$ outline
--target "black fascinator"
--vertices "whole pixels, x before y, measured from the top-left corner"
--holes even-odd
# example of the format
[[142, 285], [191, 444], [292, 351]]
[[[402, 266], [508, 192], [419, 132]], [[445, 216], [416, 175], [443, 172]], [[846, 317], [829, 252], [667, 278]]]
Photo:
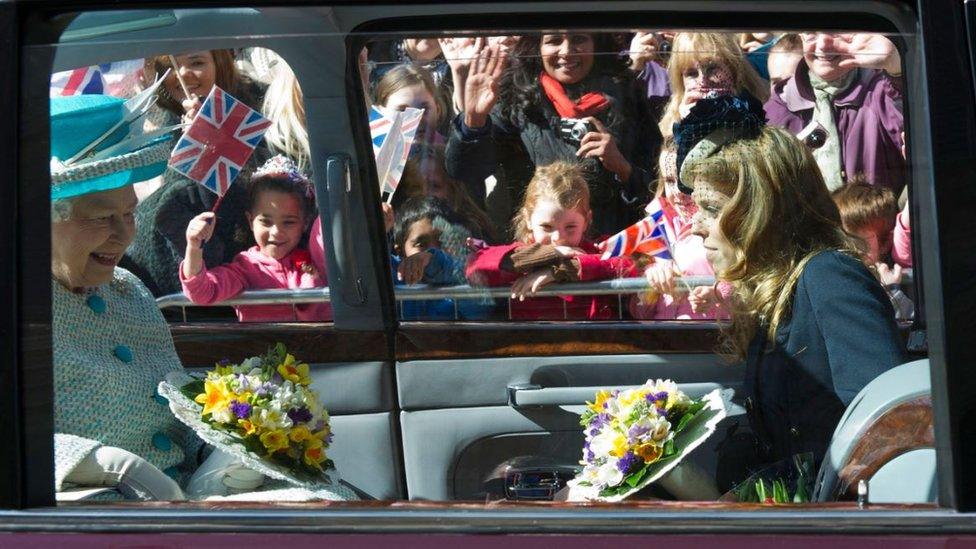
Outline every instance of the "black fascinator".
[[724, 95], [704, 98], [698, 101], [683, 120], [674, 124], [673, 129], [674, 140], [677, 147], [676, 161], [679, 189], [686, 194], [692, 193], [692, 186], [682, 175], [683, 167], [686, 161], [706, 158], [731, 141], [757, 137], [766, 123], [766, 118], [762, 103], [746, 91], [738, 95]]

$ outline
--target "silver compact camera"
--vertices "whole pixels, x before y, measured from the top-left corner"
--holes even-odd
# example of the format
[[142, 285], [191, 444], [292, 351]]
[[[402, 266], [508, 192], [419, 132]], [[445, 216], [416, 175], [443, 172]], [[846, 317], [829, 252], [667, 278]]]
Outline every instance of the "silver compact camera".
[[596, 131], [595, 125], [585, 120], [569, 118], [560, 119], [558, 131], [562, 139], [578, 146], [585, 135], [590, 132]]

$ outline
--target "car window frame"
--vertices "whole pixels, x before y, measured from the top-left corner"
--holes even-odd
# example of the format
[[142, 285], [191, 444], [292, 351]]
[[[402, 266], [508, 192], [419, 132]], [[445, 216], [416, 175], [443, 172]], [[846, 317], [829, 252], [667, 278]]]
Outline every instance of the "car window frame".
[[[920, 13], [920, 21], [926, 42], [921, 52], [909, 52], [908, 58], [922, 56], [928, 69], [918, 84], [918, 104], [912, 104], [911, 111], [930, 115], [918, 117], [919, 123], [909, 126], [909, 139], [913, 146], [912, 155], [915, 187], [912, 199], [920, 201], [917, 230], [926, 248], [939, 250], [923, 256], [923, 269], [940, 274], [925, 279], [930, 347], [933, 376], [933, 394], [945, 399], [933, 398], [939, 449], [941, 509], [904, 517], [898, 514], [867, 513], [854, 520], [854, 531], [882, 531], [902, 522], [908, 528], [919, 527], [912, 517], [927, 520], [934, 530], [943, 518], [952, 521], [944, 510], [972, 511], [976, 506], [974, 473], [959, 474], [966, 462], [962, 460], [976, 451], [976, 439], [963, 440], [960, 418], [973, 413], [974, 405], [963, 390], [976, 388], [976, 376], [966, 375], [965, 364], [976, 352], [964, 348], [966, 325], [949, 326], [948, 319], [963, 310], [965, 299], [958, 299], [958, 295], [974, 295], [963, 273], [939, 270], [960, 260], [958, 253], [970, 251], [960, 237], [970, 233], [961, 214], [940, 216], [936, 210], [936, 204], [949, 204], [961, 197], [976, 199], [976, 190], [966, 188], [964, 177], [974, 175], [972, 169], [957, 160], [975, 157], [976, 140], [969, 131], [953, 144], [944, 138], [934, 139], [929, 135], [932, 124], [953, 113], [954, 119], [968, 121], [970, 130], [976, 127], [970, 88], [952, 90], [936, 99], [923, 92], [938, 82], [936, 68], [963, 69], [963, 75], [969, 75], [969, 68], [958, 61], [961, 56], [937, 55], [936, 46], [952, 44], [952, 38], [959, 35], [954, 26], [958, 21], [941, 25], [935, 18], [959, 3], [948, 0], [937, 0]], [[18, 166], [29, 166], [44, 155], [47, 145], [46, 127], [30, 122], [35, 116], [47, 121], [46, 104], [29, 104], [25, 97], [46, 96], [46, 83], [38, 78], [23, 81], [20, 86], [10, 88], [17, 98], [4, 104], [20, 107], [4, 123], [19, 131], [5, 135], [17, 135], [21, 142], [36, 143], [40, 147], [11, 147], [17, 154], [0, 161], [0, 172], [14, 182], [14, 198], [0, 206], [8, 214], [0, 225], [0, 236], [10, 236], [3, 242], [16, 242], [16, 246], [0, 248], [0, 255], [17, 266], [16, 273], [0, 275], [0, 282], [11, 282], [0, 287], [10, 288], [12, 298], [0, 322], [3, 333], [16, 334], [0, 344], [1, 356], [10, 360], [0, 379], [5, 382], [0, 394], [10, 415], [0, 419], [0, 433], [10, 436], [9, 442], [0, 447], [0, 464], [11, 465], [10, 474], [11, 481], [0, 484], [0, 509], [26, 509], [50, 506], [53, 501], [52, 442], [50, 349], [43, 350], [42, 332], [36, 327], [50, 321], [49, 250], [46, 245], [37, 246], [38, 241], [49, 242], [48, 215], [25, 215], [29, 212], [41, 213], [41, 204], [48, 204], [47, 173], [26, 168], [18, 179]], [[28, 4], [0, 3], [0, 28], [17, 37], [18, 45], [22, 45], [18, 30], [19, 9], [30, 12]], [[565, 527], [571, 529], [574, 521], [588, 518], [570, 509], [563, 509], [550, 513], [544, 510], [536, 513], [522, 511], [507, 513], [515, 530], [517, 521], [536, 516], [566, 519]], [[798, 520], [809, 532], [835, 518], [827, 511], [810, 513], [817, 516], [809, 520], [784, 511], [762, 513], [768, 519]], [[820, 22], [823, 28], [838, 28], [837, 23], [824, 12], [817, 17], [794, 17], [795, 25], [780, 26], [784, 28], [809, 27]], [[679, 27], [679, 22], [696, 16], [690, 10], [711, 4], [690, 3], [687, 12], [657, 19], [653, 26]], [[19, 48], [9, 48], [10, 54], [0, 57], [0, 68], [12, 69], [6, 74], [17, 74], [21, 53]], [[72, 513], [40, 510], [28, 517], [49, 525]], [[710, 13], [706, 19], [725, 29], [744, 19], [740, 16]], [[307, 527], [309, 518], [329, 514], [327, 509], [309, 514], [299, 512], [292, 523], [296, 528]], [[185, 522], [185, 529], [193, 529], [197, 515], [186, 511], [173, 511], [172, 517]], [[604, 519], [621, 518], [629, 509], [593, 511]], [[611, 19], [627, 19], [630, 26], [648, 21], [649, 15], [635, 19], [618, 12], [610, 15]], [[942, 176], [960, 176], [941, 187], [929, 184], [920, 189], [919, 182], [943, 181]], [[371, 518], [405, 518], [395, 509], [390, 509]], [[907, 75], [923, 67], [919, 58], [910, 64], [906, 58]], [[357, 516], [365, 525], [371, 522], [368, 511], [362, 514], [353, 512], [345, 517]], [[454, 512], [457, 505], [438, 508], [447, 516], [465, 516]], [[930, 158], [947, 158], [948, 162], [923, 162], [930, 147], [933, 153]], [[488, 528], [494, 518], [491, 512], [482, 510], [487, 514], [481, 524]], [[369, 200], [377, 197], [365, 196], [358, 204], [368, 212], [376, 208], [365, 208]], [[353, 531], [362, 531], [362, 524], [351, 525], [347, 517], [345, 525]], [[460, 18], [454, 23], [459, 31], [470, 18]], [[78, 4], [65, 4], [44, 9], [78, 8]], [[365, 148], [363, 135], [356, 135], [356, 147]], [[268, 6], [271, 2], [257, 0], [249, 4], [256, 6]], [[955, 300], [945, 298], [950, 290], [958, 292]], [[642, 521], [662, 512], [649, 510]], [[263, 515], [256, 511], [245, 515], [257, 519]], [[141, 522], [144, 527], [152, 523], [145, 514]], [[396, 20], [391, 28], [403, 27], [404, 21]], [[347, 97], [351, 109], [360, 108], [351, 102], [354, 94]], [[103, 521], [91, 523], [104, 528], [111, 526]], [[450, 23], [452, 18], [438, 18], [439, 23]], [[332, 525], [338, 527], [344, 519], [336, 518]], [[539, 531], [523, 523], [524, 531]], [[84, 519], [85, 513], [75, 509], [74, 514]], [[10, 520], [12, 516], [1, 511], [0, 517]], [[812, 6], [828, 5], [824, 2], [809, 2]], [[142, 6], [167, 5], [156, 1]], [[964, 528], [962, 521], [955, 521], [954, 527]], [[698, 522], [700, 528], [709, 528], [706, 522]], [[501, 16], [487, 19], [501, 23]], [[753, 20], [750, 27], [764, 27]], [[959, 104], [968, 105], [960, 115]], [[591, 17], [589, 26], [599, 26]], [[353, 124], [361, 133], [363, 124]], [[680, 522], [680, 512], [671, 519]], [[640, 529], [640, 524], [630, 521], [634, 528]], [[696, 29], [709, 26], [695, 23]], [[436, 528], [433, 520], [426, 525]], [[28, 336], [35, 338], [34, 342], [26, 340]], [[695, 519], [684, 525], [695, 525]], [[708, 515], [699, 513], [698, 520]], [[120, 9], [127, 6], [111, 6]]]

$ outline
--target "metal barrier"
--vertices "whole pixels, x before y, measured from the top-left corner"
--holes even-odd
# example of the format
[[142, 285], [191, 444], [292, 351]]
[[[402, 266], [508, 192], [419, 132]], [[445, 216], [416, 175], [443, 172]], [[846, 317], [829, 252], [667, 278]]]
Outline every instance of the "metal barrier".
[[[331, 302], [329, 288], [308, 289], [247, 290], [236, 297], [210, 305], [195, 304], [181, 293], [169, 294], [156, 299], [159, 309], [181, 307], [186, 321], [186, 307], [219, 307], [243, 305], [293, 305]], [[444, 299], [509, 299], [509, 318], [511, 318], [511, 287], [485, 287], [464, 285], [450, 286], [419, 285], [397, 286], [395, 292], [396, 302]], [[539, 290], [534, 295], [540, 297], [574, 295], [579, 296], [618, 295], [619, 315], [623, 317], [623, 296], [648, 292], [649, 286], [645, 278], [639, 277], [580, 283], [553, 284]], [[713, 286], [716, 278], [708, 276], [685, 276], [676, 278], [677, 294], [687, 293], [693, 288], [701, 286]], [[904, 270], [902, 285], [909, 288], [913, 285], [912, 270]], [[455, 318], [457, 318], [457, 309], [455, 305]]]

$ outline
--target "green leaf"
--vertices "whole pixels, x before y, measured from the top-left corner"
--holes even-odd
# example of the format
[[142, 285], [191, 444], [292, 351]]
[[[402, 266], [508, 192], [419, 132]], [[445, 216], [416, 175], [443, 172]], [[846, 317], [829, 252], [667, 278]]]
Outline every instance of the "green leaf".
[[192, 401], [200, 394], [205, 393], [205, 387], [204, 380], [194, 380], [184, 385], [180, 388], [180, 392], [185, 396]]

